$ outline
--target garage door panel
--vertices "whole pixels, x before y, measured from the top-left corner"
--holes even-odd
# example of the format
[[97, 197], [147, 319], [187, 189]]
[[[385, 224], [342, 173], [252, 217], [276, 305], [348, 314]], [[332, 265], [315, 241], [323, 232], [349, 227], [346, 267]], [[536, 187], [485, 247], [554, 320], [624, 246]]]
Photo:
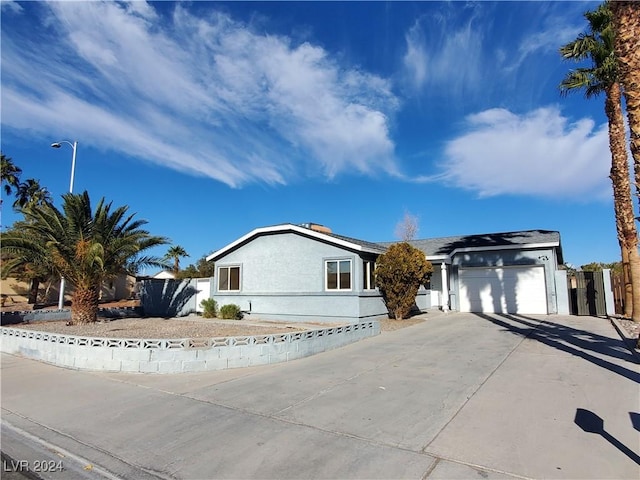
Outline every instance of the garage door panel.
[[506, 268], [483, 268], [459, 269], [459, 305], [460, 311], [469, 312], [496, 313], [514, 313], [547, 314], [547, 303], [544, 267], [508, 267]]

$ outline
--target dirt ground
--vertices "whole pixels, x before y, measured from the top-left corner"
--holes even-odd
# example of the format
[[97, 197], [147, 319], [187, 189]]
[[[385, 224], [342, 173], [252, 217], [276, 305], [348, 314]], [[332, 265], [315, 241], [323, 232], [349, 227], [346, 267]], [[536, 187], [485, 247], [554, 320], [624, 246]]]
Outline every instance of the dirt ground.
[[[280, 322], [274, 321], [205, 319], [200, 317], [191, 316], [169, 319], [153, 318], [100, 319], [96, 323], [85, 325], [67, 325], [67, 321], [42, 321], [25, 324], [11, 325], [14, 327], [60, 334], [109, 338], [199, 338], [275, 334], [329, 327], [338, 325], [316, 322], [309, 322], [302, 324], [294, 322]], [[384, 318], [381, 322], [381, 332], [393, 331], [423, 322], [424, 318], [411, 318], [399, 321]], [[99, 304], [103, 308], [119, 308], [140, 306], [137, 300], [124, 300]], [[21, 311], [32, 310], [32, 306], [25, 303], [2, 306], [2, 311]], [[57, 305], [44, 307], [44, 309], [57, 309]]]
[[[162, 319], [158, 321], [150, 322], [146, 319], [113, 319], [109, 321], [105, 320], [92, 325], [84, 326], [68, 326], [63, 322], [42, 322], [18, 325], [23, 328], [75, 335], [99, 336], [113, 338], [200, 338], [205, 337], [255, 335], [319, 328], [328, 324], [319, 323], [312, 325], [307, 324], [302, 328], [294, 323], [280, 322], [240, 322], [229, 320], [218, 320], [208, 321], [199, 318], [197, 322], [181, 319]], [[381, 322], [381, 332], [388, 332], [426, 321], [422, 318], [411, 318], [399, 321], [384, 318]], [[640, 324], [629, 320], [618, 318], [620, 324], [629, 334], [633, 338], [637, 338], [640, 334]], [[101, 303], [100, 308], [116, 308], [135, 307], [139, 306], [139, 300], [121, 300], [119, 301]], [[16, 303], [8, 302], [1, 308], [1, 312], [20, 311], [33, 310], [33, 305], [25, 303]], [[49, 305], [39, 309], [57, 309], [57, 305]]]

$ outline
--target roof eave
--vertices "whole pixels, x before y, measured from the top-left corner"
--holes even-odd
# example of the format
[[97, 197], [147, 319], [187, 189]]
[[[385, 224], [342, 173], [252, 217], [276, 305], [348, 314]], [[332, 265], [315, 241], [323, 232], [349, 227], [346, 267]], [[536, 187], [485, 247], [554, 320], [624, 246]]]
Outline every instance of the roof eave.
[[292, 224], [279, 225], [267, 227], [262, 227], [255, 229], [231, 243], [206, 257], [207, 261], [215, 260], [242, 244], [260, 235], [274, 233], [294, 232], [339, 246], [349, 249], [365, 253], [369, 253], [378, 254], [382, 253], [380, 250], [367, 247], [351, 242], [346, 241], [327, 234], [296, 225]]
[[551, 248], [559, 247], [560, 246], [559, 242], [541, 242], [539, 243], [527, 243], [507, 245], [500, 245], [480, 247], [463, 247], [454, 249], [453, 251], [449, 253], [449, 257], [459, 253], [478, 251], [493, 251], [502, 250], [521, 249], [525, 248], [528, 249]]

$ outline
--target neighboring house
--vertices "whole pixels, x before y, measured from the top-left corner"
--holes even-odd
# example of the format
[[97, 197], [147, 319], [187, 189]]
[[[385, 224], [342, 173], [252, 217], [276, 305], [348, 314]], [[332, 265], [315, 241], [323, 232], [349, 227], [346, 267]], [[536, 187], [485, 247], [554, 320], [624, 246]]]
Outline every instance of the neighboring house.
[[[128, 299], [133, 297], [137, 278], [122, 274], [124, 275], [118, 275], [115, 279], [103, 282], [100, 292], [100, 301], [115, 301], [123, 299]], [[0, 290], [6, 306], [11, 306], [12, 303], [26, 303], [29, 295], [30, 284], [11, 277], [1, 280]], [[38, 293], [38, 304], [54, 304], [58, 302], [59, 296], [59, 279], [48, 282], [43, 282], [39, 284]], [[68, 283], [65, 292], [65, 301], [71, 300], [72, 294], [72, 288]]]
[[[284, 224], [256, 229], [207, 257], [216, 263], [215, 284], [211, 292], [219, 305], [235, 303], [247, 314], [262, 318], [281, 318], [295, 320], [354, 321], [385, 316], [387, 311], [383, 300], [375, 285], [375, 260], [391, 243], [375, 243], [337, 235], [325, 227], [314, 224], [298, 225]], [[416, 308], [423, 311], [431, 308], [449, 309], [470, 312], [549, 313], [568, 312], [566, 277], [557, 267], [563, 262], [559, 233], [540, 230], [419, 240], [408, 242], [422, 251], [435, 268], [430, 284], [420, 290], [416, 299]]]

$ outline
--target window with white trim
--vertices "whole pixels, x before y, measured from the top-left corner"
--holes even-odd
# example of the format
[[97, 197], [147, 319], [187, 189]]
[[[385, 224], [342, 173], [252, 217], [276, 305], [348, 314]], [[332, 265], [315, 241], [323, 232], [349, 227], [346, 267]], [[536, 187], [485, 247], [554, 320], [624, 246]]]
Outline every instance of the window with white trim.
[[222, 266], [218, 268], [218, 291], [240, 291], [240, 266]]
[[351, 290], [352, 267], [351, 260], [327, 260], [325, 263], [325, 285], [327, 290]]
[[363, 290], [373, 290], [376, 288], [375, 269], [375, 261], [363, 260]]

